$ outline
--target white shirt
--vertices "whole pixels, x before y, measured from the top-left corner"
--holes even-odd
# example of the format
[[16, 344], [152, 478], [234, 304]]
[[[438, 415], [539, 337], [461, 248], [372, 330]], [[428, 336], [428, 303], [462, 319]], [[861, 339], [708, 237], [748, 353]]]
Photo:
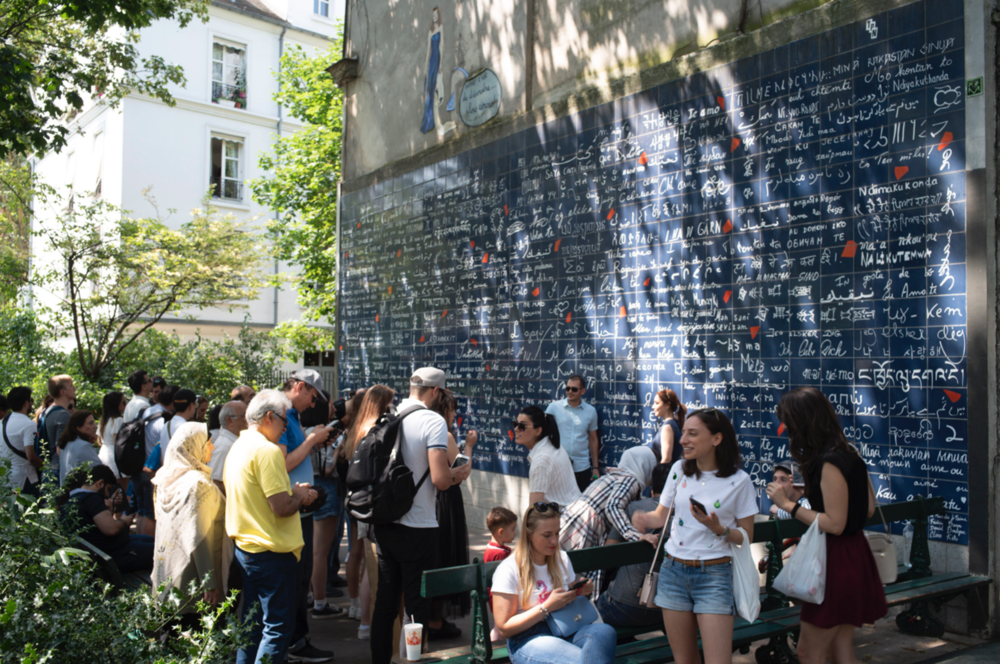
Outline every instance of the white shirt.
[[123, 414], [123, 418], [126, 423], [136, 419], [142, 410], [149, 408], [151, 404], [148, 398], [135, 394], [127, 404]]
[[[160, 443], [161, 435], [165, 423], [163, 418], [158, 418], [147, 423], [145, 428], [146, 450], [147, 459], [154, 447]], [[160, 404], [155, 404], [148, 409], [143, 415], [144, 420], [159, 412], [165, 412], [166, 408]]]
[[[527, 604], [522, 605], [522, 591], [519, 571], [516, 561], [516, 555], [512, 554], [500, 563], [493, 576], [492, 590], [494, 594], [498, 593], [515, 595], [517, 599], [517, 613], [521, 613], [544, 602], [555, 588], [546, 565], [534, 565], [535, 582], [528, 600]], [[561, 586], [564, 590], [576, 578], [572, 565], [566, 552], [560, 550], [559, 555], [564, 571]]]
[[102, 444], [98, 454], [103, 464], [108, 466], [115, 474], [119, 479], [121, 475], [116, 465], [114, 445], [116, 436], [124, 424], [124, 417], [120, 417], [112, 420], [106, 424], [101, 440]]
[[[13, 447], [22, 452], [29, 446], [34, 446], [37, 432], [36, 423], [30, 418], [20, 412], [12, 412], [9, 417], [5, 429], [8, 440]], [[39, 481], [37, 470], [25, 459], [11, 451], [5, 442], [0, 441], [0, 457], [8, 459], [11, 464], [10, 484], [12, 489], [19, 489], [24, 487], [25, 479], [35, 484]]]
[[[428, 450], [433, 449], [441, 449], [447, 452], [447, 428], [443, 417], [426, 408], [412, 413], [403, 420], [402, 427], [403, 442], [401, 448], [404, 463], [412, 472], [414, 485], [418, 483], [429, 468]], [[438, 524], [436, 513], [436, 498], [435, 489], [429, 474], [415, 496], [411, 509], [395, 523], [414, 528], [436, 528]], [[402, 412], [412, 405], [424, 405], [419, 400], [408, 398], [402, 400], [396, 412]]]
[[185, 419], [179, 415], [175, 414], [162, 428], [159, 441], [161, 448], [162, 458], [165, 459], [171, 436], [178, 431], [182, 425], [186, 423]]
[[750, 476], [741, 470], [726, 478], [718, 478], [715, 471], [701, 473], [701, 477], [683, 475], [684, 460], [679, 460], [672, 466], [660, 497], [660, 504], [669, 509], [673, 500], [675, 515], [665, 549], [668, 554], [676, 558], [687, 560], [709, 560], [727, 557], [731, 555], [729, 542], [719, 538], [693, 517], [690, 498], [693, 497], [706, 507], [709, 513], [716, 512], [721, 525], [736, 528], [737, 520], [758, 514], [757, 495]]
[[214, 448], [208, 465], [212, 470], [212, 479], [216, 481], [222, 482], [225, 461], [230, 449], [238, 438], [238, 436], [227, 429], [220, 429], [216, 440], [214, 443]]
[[565, 449], [554, 447], [546, 436], [537, 442], [528, 455], [529, 464], [529, 492], [543, 492], [546, 502], [555, 502], [563, 509], [582, 495], [576, 482], [572, 463]]

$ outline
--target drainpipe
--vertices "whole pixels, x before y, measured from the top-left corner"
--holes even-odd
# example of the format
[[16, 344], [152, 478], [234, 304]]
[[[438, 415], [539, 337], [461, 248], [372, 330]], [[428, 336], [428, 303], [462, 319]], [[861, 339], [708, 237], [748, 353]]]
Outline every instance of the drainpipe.
[[[279, 38], [278, 80], [278, 90], [279, 96], [281, 91], [281, 80], [282, 62], [284, 39], [287, 30], [287, 26], [283, 26]], [[279, 287], [276, 282], [274, 289], [273, 316], [274, 327], [277, 328], [279, 323], [278, 318], [278, 299]], [[279, 141], [282, 135], [283, 113], [283, 107], [279, 101], [277, 111], [277, 134]], [[276, 278], [279, 273], [279, 262], [277, 257], [274, 262], [274, 274]], [[278, 218], [277, 211], [271, 210], [277, 220]]]

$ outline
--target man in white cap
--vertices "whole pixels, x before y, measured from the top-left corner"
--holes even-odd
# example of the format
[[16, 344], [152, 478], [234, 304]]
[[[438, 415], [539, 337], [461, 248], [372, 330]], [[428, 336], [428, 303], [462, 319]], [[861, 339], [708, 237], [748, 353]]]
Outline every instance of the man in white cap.
[[401, 414], [410, 409], [418, 408], [403, 420], [401, 427], [403, 459], [418, 483], [424, 478], [416, 494], [410, 511], [395, 523], [376, 526], [379, 574], [378, 587], [372, 621], [370, 642], [373, 664], [390, 664], [393, 648], [393, 622], [398, 612], [400, 593], [404, 596], [405, 611], [424, 627], [425, 638], [430, 617], [430, 599], [421, 596], [422, 572], [436, 567], [438, 546], [435, 489], [443, 491], [467, 478], [471, 469], [470, 463], [454, 469], [449, 467], [447, 451], [447, 426], [443, 418], [433, 410], [445, 389], [445, 372], [431, 367], [417, 369], [411, 377], [409, 397], [401, 401], [397, 410]]
[[[317, 425], [306, 438], [299, 420], [299, 413], [318, 403], [327, 403], [324, 393], [322, 376], [314, 370], [304, 369], [293, 372], [282, 388], [282, 392], [292, 402], [292, 407], [286, 411], [286, 427], [278, 444], [285, 454], [285, 464], [292, 486], [299, 484], [312, 485], [314, 474], [310, 451], [315, 447], [329, 445], [330, 428]], [[319, 649], [309, 642], [308, 613], [311, 607], [308, 601], [308, 593], [312, 573], [313, 551], [313, 517], [312, 512], [300, 515], [304, 545], [298, 564], [299, 573], [296, 606], [297, 611], [295, 628], [289, 641], [288, 658], [290, 662], [323, 662], [333, 658], [333, 652]], [[327, 614], [333, 617], [344, 612], [339, 607], [328, 605]]]

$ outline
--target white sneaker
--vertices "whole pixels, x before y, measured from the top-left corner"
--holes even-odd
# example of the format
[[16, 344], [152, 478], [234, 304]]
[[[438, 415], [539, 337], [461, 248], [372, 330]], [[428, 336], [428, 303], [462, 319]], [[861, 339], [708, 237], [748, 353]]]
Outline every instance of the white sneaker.
[[363, 640], [368, 640], [370, 637], [370, 625], [360, 625], [358, 631], [358, 639]]
[[360, 607], [350, 606], [348, 612], [348, 619], [356, 619], [360, 620]]

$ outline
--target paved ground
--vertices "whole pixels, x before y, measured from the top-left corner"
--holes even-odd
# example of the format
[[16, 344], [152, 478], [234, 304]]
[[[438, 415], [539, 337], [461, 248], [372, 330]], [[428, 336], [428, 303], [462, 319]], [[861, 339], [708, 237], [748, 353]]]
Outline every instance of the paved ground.
[[[884, 620], [871, 627], [858, 630], [855, 642], [858, 659], [864, 664], [993, 664], [1000, 662], [1000, 643], [985, 644], [980, 640], [948, 633], [942, 639], [913, 637], [900, 634], [892, 620]], [[358, 664], [370, 663], [369, 642], [357, 639], [358, 621], [343, 618], [311, 622], [311, 639], [316, 646], [335, 651], [335, 662]], [[455, 621], [464, 633], [459, 639], [430, 644], [435, 649], [467, 647], [470, 642], [470, 618]], [[487, 531], [470, 530], [470, 559], [482, 557], [489, 535]], [[755, 664], [754, 651], [762, 642], [753, 646], [748, 655], [734, 655], [734, 664]], [[342, 606], [350, 605], [346, 597], [339, 601]]]

